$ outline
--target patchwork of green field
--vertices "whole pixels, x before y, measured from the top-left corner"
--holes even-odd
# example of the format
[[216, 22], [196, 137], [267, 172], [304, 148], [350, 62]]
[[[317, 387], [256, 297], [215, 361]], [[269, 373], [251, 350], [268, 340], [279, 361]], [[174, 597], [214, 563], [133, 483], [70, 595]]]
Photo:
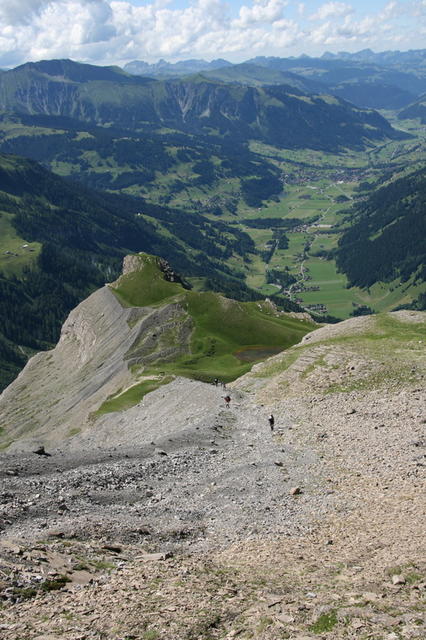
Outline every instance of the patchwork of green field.
[[310, 254], [313, 255], [321, 251], [330, 251], [336, 247], [338, 242], [339, 237], [337, 233], [323, 231], [319, 231], [315, 236], [313, 241], [311, 245]]
[[341, 214], [352, 204], [354, 190], [357, 184], [356, 182], [335, 183], [322, 179], [301, 185], [285, 185], [285, 191], [281, 194], [279, 202], [269, 201], [261, 207], [256, 209], [250, 208], [243, 204], [239, 205], [238, 212], [239, 216], [247, 219], [266, 218], [297, 218], [304, 222], [314, 221], [326, 225], [333, 225], [340, 222]]
[[304, 282], [306, 287], [319, 287], [319, 291], [308, 291], [297, 293], [297, 298], [303, 300], [303, 305], [312, 305], [321, 304], [326, 306], [328, 314], [343, 318], [348, 316], [353, 309], [352, 302], [354, 297], [353, 292], [346, 288], [347, 281], [345, 275], [337, 272], [334, 261], [329, 261], [318, 258], [311, 258], [305, 262], [305, 268], [306, 272], [311, 279]]
[[383, 163], [393, 166], [401, 165], [402, 171], [415, 169], [417, 165], [420, 167], [424, 165], [423, 161], [426, 150], [426, 129], [417, 119], [413, 120], [398, 120], [396, 112], [382, 111], [382, 115], [387, 118], [390, 123], [395, 128], [411, 134], [415, 138], [399, 141], [391, 141], [382, 144], [370, 150], [368, 154], [369, 160], [372, 165], [382, 165]]
[[63, 134], [66, 132], [62, 129], [48, 128], [40, 126], [27, 126], [16, 121], [15, 122], [13, 117], [10, 119], [4, 118], [1, 122], [1, 128], [3, 136], [8, 138], [12, 138], [24, 136], [39, 136], [57, 134]]
[[[250, 263], [247, 268], [246, 282], [248, 286], [254, 289], [260, 290], [265, 284], [265, 277], [267, 265], [259, 254], [253, 254], [251, 263]], [[270, 231], [270, 236], [272, 239], [272, 234]]]
[[304, 283], [306, 287], [318, 286], [320, 290], [298, 292], [295, 297], [301, 300], [303, 305], [316, 305], [321, 304], [326, 306], [328, 314], [344, 319], [350, 316], [358, 306], [366, 306], [375, 312], [384, 312], [392, 310], [402, 304], [406, 304], [426, 290], [426, 283], [416, 286], [411, 282], [401, 283], [397, 281], [389, 284], [377, 283], [367, 291], [354, 287], [347, 288], [347, 280], [344, 274], [337, 272], [335, 261], [309, 257], [304, 264], [308, 274], [312, 278]]
[[[172, 196], [168, 203], [171, 206], [185, 210], [187, 208], [194, 209], [194, 207], [201, 213], [212, 219], [218, 216], [209, 215], [210, 205], [217, 199], [223, 199], [235, 198], [239, 190], [239, 180], [224, 179], [216, 181], [214, 185], [210, 186], [203, 185], [197, 186], [192, 185], [191, 182], [195, 181], [199, 176], [193, 173], [187, 178], [181, 174], [171, 174], [171, 184], [177, 180], [188, 183], [184, 189]], [[233, 219], [232, 215], [224, 209], [223, 214], [220, 219]], [[150, 200], [155, 201], [156, 195], [150, 186]]]
[[403, 283], [396, 279], [394, 282], [385, 285], [382, 283], [376, 283], [366, 291], [356, 288], [351, 288], [350, 291], [354, 292], [354, 296], [356, 296], [356, 300], [359, 304], [368, 306], [377, 312], [386, 311], [390, 311], [400, 305], [409, 303], [414, 298], [426, 291], [426, 283], [419, 284], [415, 284], [410, 280]]
[[[308, 219], [321, 215], [330, 204], [330, 200], [315, 187], [303, 186], [303, 187], [291, 185], [286, 187], [286, 192], [282, 195], [279, 203], [269, 203], [260, 210], [257, 214], [261, 213], [261, 217], [275, 217]], [[252, 217], [256, 217], [253, 212]]]
[[6, 276], [15, 275], [20, 275], [24, 269], [30, 266], [36, 259], [40, 251], [41, 245], [36, 242], [27, 243], [25, 240], [18, 236], [11, 222], [12, 215], [11, 214], [0, 211], [0, 272]]
[[[287, 165], [283, 161], [291, 161], [292, 182], [285, 185], [285, 191], [281, 194], [279, 202], [268, 201], [260, 209], [239, 209], [239, 214], [248, 219], [277, 218], [296, 218], [309, 223], [307, 227], [296, 233], [285, 231], [290, 244], [287, 249], [276, 249], [267, 265], [260, 260], [253, 260], [246, 278], [247, 285], [257, 289], [262, 295], [272, 295], [271, 285], [266, 283], [266, 273], [269, 268], [282, 270], [286, 268], [306, 288], [315, 287], [316, 291], [297, 291], [297, 287], [291, 288], [293, 300], [300, 300], [303, 306], [321, 305], [319, 311], [343, 319], [349, 317], [358, 306], [367, 306], [376, 311], [387, 311], [410, 301], [424, 289], [417, 290], [411, 283], [388, 285], [377, 285], [367, 292], [354, 287], [348, 289], [346, 276], [337, 272], [335, 262], [322, 255], [336, 248], [340, 234], [348, 225], [347, 213], [357, 196], [357, 187], [360, 181], [375, 176], [368, 168], [381, 163], [392, 164], [393, 159], [414, 158], [417, 162], [419, 149], [425, 147], [426, 132], [419, 132], [417, 124], [411, 122], [411, 130], [416, 133], [416, 140], [394, 141], [380, 145], [361, 153], [344, 154], [317, 154], [311, 151], [297, 151], [279, 150], [256, 143], [252, 143], [252, 150], [273, 159], [287, 171]], [[250, 235], [259, 251], [265, 251], [265, 244], [273, 239], [273, 230], [243, 228]], [[298, 179], [294, 180], [295, 163], [302, 163], [310, 166], [305, 175], [299, 172]], [[360, 173], [344, 174], [344, 168], [359, 169]], [[303, 280], [305, 272], [311, 279]], [[402, 163], [400, 171], [406, 171]], [[343, 177], [339, 177], [339, 166]]]
[[[386, 311], [413, 299], [412, 283], [406, 284], [410, 289], [410, 294], [405, 295], [402, 286], [377, 286], [368, 293], [357, 288], [347, 288], [346, 276], [337, 272], [334, 260], [321, 260], [321, 252], [329, 252], [336, 248], [340, 234], [349, 223], [345, 217], [357, 196], [356, 190], [360, 180], [368, 180], [375, 175], [369, 168], [381, 163], [391, 164], [394, 159], [413, 158], [418, 160], [419, 144], [423, 149], [425, 132], [419, 131], [419, 123], [411, 123], [411, 131], [416, 134], [416, 140], [393, 141], [364, 151], [338, 154], [327, 154], [306, 150], [291, 151], [275, 149], [259, 143], [251, 143], [251, 150], [273, 160], [283, 171], [291, 173], [293, 182], [286, 184], [278, 202], [270, 200], [258, 208], [249, 208], [241, 200], [238, 209], [238, 216], [246, 219], [297, 218], [304, 222], [312, 223], [303, 231], [294, 233], [286, 231], [289, 242], [287, 250], [276, 249], [267, 265], [259, 255], [253, 258], [246, 272], [246, 283], [264, 296], [275, 294], [280, 290], [265, 281], [268, 268], [281, 269], [287, 268], [291, 274], [301, 281], [301, 263], [312, 280], [302, 281], [305, 287], [319, 287], [318, 291], [295, 292], [292, 298], [301, 300], [303, 305], [323, 305], [328, 314], [341, 318], [347, 318], [359, 306], [367, 306], [376, 311]], [[259, 252], [267, 251], [267, 243], [273, 240], [273, 229], [256, 229], [242, 225], [240, 229], [249, 234]], [[359, 173], [345, 174], [345, 170], [359, 169]], [[301, 167], [295, 163], [303, 163], [306, 167], [306, 174]], [[231, 216], [226, 216], [230, 220], [236, 220]]]
[[271, 267], [283, 267], [288, 266], [291, 272], [299, 272], [300, 268], [300, 263], [302, 260], [305, 247], [309, 237], [309, 233], [299, 232], [289, 233], [287, 235], [289, 241], [289, 245], [287, 249], [283, 250], [277, 250], [271, 259], [270, 264]]
[[370, 152], [369, 156], [372, 165], [381, 165], [385, 164], [390, 165], [400, 166], [403, 159], [405, 164], [402, 168], [402, 174], [405, 171], [411, 171], [417, 167], [420, 168], [425, 165], [422, 158], [426, 150], [426, 138], [421, 141], [417, 140], [410, 143], [412, 144], [404, 144], [400, 142], [394, 141], [386, 143]]
[[250, 142], [250, 150], [263, 156], [285, 163], [287, 162], [289, 169], [295, 164], [306, 165], [310, 167], [325, 168], [325, 167], [332, 168], [340, 167], [349, 168], [363, 168], [368, 166], [368, 162], [364, 152], [359, 152], [352, 150], [343, 150], [339, 153], [334, 153], [304, 149], [281, 149], [273, 147], [257, 141]]

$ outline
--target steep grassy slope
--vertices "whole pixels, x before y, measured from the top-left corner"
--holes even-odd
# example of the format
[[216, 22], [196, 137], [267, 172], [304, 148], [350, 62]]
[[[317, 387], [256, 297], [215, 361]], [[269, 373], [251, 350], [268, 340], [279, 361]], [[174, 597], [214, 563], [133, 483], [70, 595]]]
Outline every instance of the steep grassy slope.
[[[143, 254], [126, 257], [124, 264], [124, 273], [117, 281], [100, 289], [74, 309], [63, 326], [60, 341], [53, 351], [38, 354], [31, 359], [17, 380], [4, 391], [0, 401], [2, 418], [0, 424], [4, 447], [21, 438], [30, 439], [28, 446], [33, 446], [35, 437], [44, 441], [58, 441], [92, 425], [99, 416], [125, 410], [138, 403], [147, 392], [169, 382], [177, 375], [209, 381], [217, 377], [224, 381], [232, 380], [249, 369], [252, 364], [297, 342], [315, 325], [305, 319], [295, 319], [278, 310], [269, 302], [238, 302], [213, 293], [197, 293], [184, 288], [165, 260]], [[49, 389], [49, 398], [46, 404], [45, 389]]]
[[[150, 367], [150, 374], [156, 375], [164, 371], [175, 374], [194, 376], [206, 380], [211, 380], [216, 377], [224, 381], [234, 379], [250, 366], [250, 362], [266, 357], [272, 353], [286, 348], [295, 342], [308, 330], [312, 323], [290, 318], [276, 309], [274, 305], [267, 301], [249, 302], [238, 302], [211, 292], [202, 293], [190, 291], [182, 292], [181, 285], [166, 281], [163, 274], [158, 268], [158, 260], [153, 258], [142, 258], [143, 267], [129, 274], [123, 275], [113, 286], [113, 290], [123, 305], [131, 307], [155, 306], [176, 301], [191, 319], [192, 332], [189, 347], [189, 353], [169, 364], [161, 360]], [[132, 350], [128, 355], [132, 358]], [[168, 339], [173, 340], [173, 334]], [[147, 369], [145, 364], [143, 371]]]
[[391, 313], [350, 319], [338, 324], [325, 326], [308, 335], [297, 345], [289, 350], [253, 367], [251, 371], [239, 380], [239, 386], [243, 388], [263, 389], [259, 395], [278, 402], [284, 390], [286, 396], [299, 397], [312, 393], [325, 396], [336, 393], [344, 394], [389, 391], [407, 387], [414, 388], [422, 383], [426, 366], [424, 345], [426, 337], [426, 313], [417, 311], [399, 311]]

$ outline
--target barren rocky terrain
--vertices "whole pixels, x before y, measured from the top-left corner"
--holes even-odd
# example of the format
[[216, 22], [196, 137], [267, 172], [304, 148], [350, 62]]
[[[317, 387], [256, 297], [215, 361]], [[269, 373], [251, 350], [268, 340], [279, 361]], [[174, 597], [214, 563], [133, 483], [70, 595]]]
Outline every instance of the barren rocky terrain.
[[[426, 639], [425, 603], [426, 585], [425, 569], [426, 367], [426, 314], [401, 312], [380, 317], [358, 318], [309, 333], [299, 345], [262, 363], [230, 386], [231, 407], [225, 407], [223, 388], [180, 378], [148, 395], [134, 408], [102, 418], [83, 433], [55, 442], [42, 453], [3, 453], [0, 457], [0, 587], [1, 591], [0, 632], [5, 640], [161, 639], [176, 640], [249, 638], [307, 640], [317, 638]], [[276, 426], [272, 433], [267, 418], [272, 411]]]

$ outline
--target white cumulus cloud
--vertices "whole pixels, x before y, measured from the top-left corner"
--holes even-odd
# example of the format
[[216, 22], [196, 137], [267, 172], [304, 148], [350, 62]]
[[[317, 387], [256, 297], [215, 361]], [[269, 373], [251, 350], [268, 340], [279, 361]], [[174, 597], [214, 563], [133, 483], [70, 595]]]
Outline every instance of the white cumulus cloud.
[[51, 0], [1, 0], [0, 7], [0, 24], [4, 23], [12, 25], [28, 24], [33, 20], [35, 15], [39, 14], [42, 9], [48, 5], [49, 5]]
[[304, 52], [313, 55], [322, 53], [321, 47], [355, 50], [368, 46], [376, 50], [387, 48], [422, 48], [426, 26], [426, 0], [380, 0], [369, 10], [360, 11], [355, 0], [325, 2], [309, 14], [310, 2], [297, 0], [243, 0], [237, 12], [232, 12], [231, 0], [188, 0], [185, 6], [173, 4], [172, 0], [144, 0], [143, 4], [134, 0], [0, 0], [0, 67], [15, 66], [28, 60], [65, 57], [97, 64], [121, 64], [133, 59], [153, 61], [162, 56], [172, 60], [193, 57], [207, 58], [228, 57], [232, 60], [246, 59], [258, 54], [286, 56]]
[[310, 20], [322, 20], [339, 17], [346, 16], [354, 12], [354, 9], [349, 5], [345, 3], [339, 2], [328, 2], [320, 7], [315, 13], [310, 16]]
[[283, 17], [283, 11], [287, 4], [284, 0], [257, 0], [252, 7], [245, 6], [243, 5], [240, 9], [238, 19], [233, 21], [232, 25], [241, 28], [245, 28], [255, 24], [264, 23], [273, 23]]

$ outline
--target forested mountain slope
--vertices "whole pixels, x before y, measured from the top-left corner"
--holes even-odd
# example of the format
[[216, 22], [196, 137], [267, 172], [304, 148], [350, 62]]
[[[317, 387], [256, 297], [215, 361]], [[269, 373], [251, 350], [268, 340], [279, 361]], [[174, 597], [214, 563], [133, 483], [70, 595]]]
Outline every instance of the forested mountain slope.
[[419, 118], [421, 123], [424, 124], [426, 123], [426, 95], [422, 95], [419, 99], [415, 101], [404, 109], [399, 112], [398, 118], [402, 120], [406, 119]]
[[[252, 152], [244, 142], [226, 140], [217, 136], [200, 136], [174, 132], [139, 132], [117, 127], [103, 127], [60, 116], [3, 114], [0, 118], [1, 141], [0, 151], [21, 155], [35, 160], [51, 170], [84, 184], [91, 188], [143, 196], [152, 201], [167, 205], [176, 195], [185, 194], [186, 210], [209, 212], [219, 215], [225, 210], [234, 212], [240, 197], [253, 201], [255, 206], [260, 206], [263, 198], [276, 197], [282, 190], [281, 172], [274, 164]], [[212, 191], [212, 200], [204, 205], [187, 197], [188, 189]], [[223, 185], [233, 181], [226, 197], [214, 197], [214, 188], [220, 181]]]
[[25, 114], [42, 114], [71, 117], [86, 122], [123, 127], [128, 129], [168, 127], [189, 133], [221, 135], [239, 141], [256, 139], [279, 146], [334, 150], [344, 147], [362, 148], [366, 141], [401, 136], [377, 113], [357, 108], [337, 98], [307, 94], [295, 88], [284, 85], [256, 88], [209, 80], [201, 76], [179, 80], [160, 81], [129, 75], [118, 69], [93, 67], [66, 60], [54, 60], [26, 64], [0, 75], [0, 110]]
[[119, 273], [123, 256], [127, 253], [144, 250], [162, 255], [185, 274], [206, 278], [210, 287], [243, 299], [253, 299], [257, 297], [224, 262], [232, 254], [242, 258], [254, 249], [250, 238], [244, 233], [190, 214], [148, 204], [141, 199], [97, 193], [68, 183], [33, 162], [2, 154], [0, 158], [0, 294], [0, 328], [1, 387], [11, 381], [32, 351], [50, 346], [58, 339], [60, 326], [66, 314], [84, 297]]
[[376, 190], [365, 200], [359, 203], [353, 210], [354, 220], [353, 224], [341, 237], [336, 254], [338, 267], [346, 273], [351, 284], [366, 288], [378, 281], [390, 281], [400, 278], [402, 282], [412, 278], [417, 282], [426, 282], [426, 167], [407, 176], [394, 181]]

